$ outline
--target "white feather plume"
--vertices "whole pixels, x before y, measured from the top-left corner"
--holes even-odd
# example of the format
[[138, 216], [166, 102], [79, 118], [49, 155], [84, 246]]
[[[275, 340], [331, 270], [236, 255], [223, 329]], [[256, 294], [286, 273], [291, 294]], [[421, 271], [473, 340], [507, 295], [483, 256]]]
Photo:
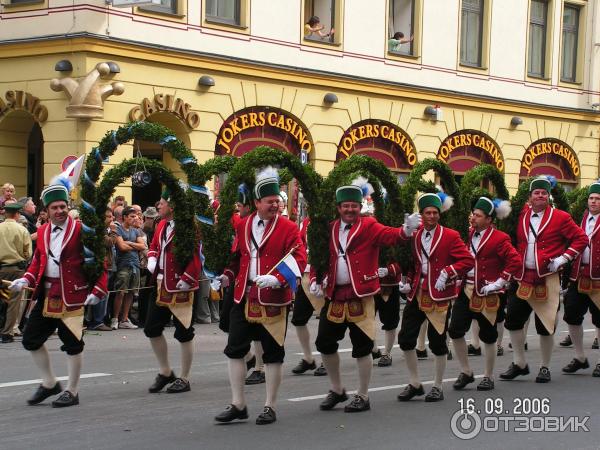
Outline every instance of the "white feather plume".
[[372, 186], [365, 177], [361, 176], [359, 176], [352, 181], [351, 184], [360, 187], [362, 191], [364, 197], [370, 196], [374, 191], [373, 187]]
[[504, 219], [509, 216], [512, 210], [510, 202], [506, 200], [502, 200], [495, 208], [496, 216], [499, 219]]
[[276, 168], [272, 166], [267, 166], [265, 167], [257, 170], [256, 173], [256, 181], [257, 183], [262, 180], [268, 178], [275, 178], [279, 181], [279, 177], [278, 173], [277, 168]]

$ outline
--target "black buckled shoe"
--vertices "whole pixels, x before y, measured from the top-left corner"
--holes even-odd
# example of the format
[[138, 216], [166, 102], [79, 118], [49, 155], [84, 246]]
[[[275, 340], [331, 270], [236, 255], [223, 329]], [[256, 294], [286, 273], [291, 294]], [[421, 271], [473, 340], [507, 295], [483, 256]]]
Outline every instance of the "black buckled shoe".
[[589, 363], [587, 359], [587, 358], [582, 362], [576, 358], [573, 358], [571, 362], [569, 364], [562, 368], [562, 372], [565, 373], [573, 373], [581, 369], [585, 369], [589, 368]]
[[481, 347], [476, 348], [471, 344], [469, 344], [467, 348], [468, 357], [469, 356], [481, 356], [482, 353], [481, 348]]
[[158, 393], [168, 384], [172, 383], [177, 379], [173, 371], [169, 376], [165, 376], [159, 373], [156, 377], [154, 382], [148, 389], [150, 393]]
[[374, 360], [378, 359], [382, 357], [382, 353], [380, 349], [375, 350], [377, 351], [373, 351], [371, 352], [373, 360]]
[[418, 360], [428, 359], [428, 353], [426, 349], [422, 350], [416, 349], [416, 353]]
[[443, 392], [441, 389], [434, 386], [430, 391], [425, 397], [425, 402], [436, 402], [444, 400], [444, 397]]
[[218, 422], [225, 423], [230, 422], [234, 420], [243, 420], [248, 419], [248, 415], [247, 406], [242, 409], [238, 409], [235, 405], [231, 404], [226, 407], [224, 411], [217, 415], [214, 419]]
[[327, 395], [325, 399], [320, 403], [319, 408], [324, 411], [333, 409], [337, 404], [346, 401], [348, 397], [344, 389], [341, 394], [339, 394], [331, 390], [330, 390]]
[[361, 395], [355, 394], [351, 402], [344, 407], [344, 412], [349, 413], [361, 412], [370, 410], [370, 403], [369, 399], [364, 399]]
[[455, 390], [460, 390], [462, 389], [470, 383], [474, 382], [475, 380], [473, 374], [469, 375], [463, 372], [461, 372], [457, 378], [458, 379], [454, 382], [453, 387]]
[[377, 364], [378, 367], [388, 367], [392, 365], [392, 358], [390, 355], [386, 354], [384, 354], [379, 360]]
[[413, 397], [417, 396], [421, 396], [425, 394], [424, 390], [422, 385], [421, 385], [417, 388], [413, 386], [410, 384], [408, 384], [401, 393], [397, 396], [397, 400], [400, 401], [408, 401], [412, 399]]
[[1, 337], [1, 342], [4, 343], [10, 343], [14, 342], [14, 338], [12, 335], [8, 334], [2, 334]]
[[261, 371], [254, 370], [245, 380], [245, 384], [248, 385], [253, 385], [265, 383], [265, 372]]
[[592, 373], [592, 377], [600, 377], [600, 363], [598, 363], [595, 367], [595, 368]]
[[530, 374], [528, 364], [523, 368], [521, 368], [512, 362], [509, 367], [505, 372], [500, 374], [500, 378], [506, 380], [512, 380], [518, 376], [522, 376]]
[[569, 334], [567, 334], [565, 338], [561, 341], [559, 343], [560, 346], [563, 347], [568, 347], [572, 346], [572, 340]]
[[79, 405], [79, 398], [78, 394], [73, 395], [70, 391], [66, 390], [55, 400], [52, 403], [52, 407], [55, 408], [67, 407], [77, 405]]
[[550, 373], [549, 368], [542, 366], [540, 369], [538, 374], [535, 380], [536, 383], [547, 383], [551, 381], [551, 377]]
[[494, 386], [494, 382], [491, 378], [487, 377], [484, 377], [480, 383], [478, 384], [477, 389], [479, 391], [489, 391], [494, 389], [495, 385]]
[[256, 424], [259, 425], [271, 424], [277, 420], [275, 411], [272, 407], [265, 406], [263, 412], [259, 414], [256, 420]]
[[53, 388], [47, 388], [40, 384], [35, 392], [31, 398], [26, 401], [30, 405], [35, 405], [40, 403], [49, 397], [61, 393], [62, 388], [58, 380]]
[[314, 360], [310, 363], [303, 359], [301, 359], [301, 361], [292, 369], [292, 373], [297, 374], [302, 374], [309, 370], [315, 370], [316, 368], [316, 364]]
[[166, 390], [167, 393], [180, 393], [187, 392], [191, 390], [189, 381], [182, 378], [176, 378], [175, 380]]
[[322, 362], [313, 373], [314, 376], [327, 376], [327, 371]]
[[593, 342], [592, 346], [590, 347], [593, 349], [598, 349], [600, 348], [598, 340], [598, 338], [596, 337]]

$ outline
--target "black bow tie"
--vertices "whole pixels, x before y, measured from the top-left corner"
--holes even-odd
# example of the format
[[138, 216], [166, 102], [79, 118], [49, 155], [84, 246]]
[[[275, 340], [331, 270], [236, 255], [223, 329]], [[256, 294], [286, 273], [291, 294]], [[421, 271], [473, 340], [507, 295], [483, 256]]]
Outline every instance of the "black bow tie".
[[257, 225], [260, 226], [264, 226], [264, 222], [261, 218], [261, 220], [259, 220]]
[[344, 228], [346, 230], [350, 230], [352, 226], [352, 224], [346, 224]]
[[474, 235], [474, 237], [480, 237], [480, 232], [475, 232]]
[[425, 235], [425, 238], [428, 239], [431, 237], [431, 234], [428, 230]]
[[591, 216], [590, 216], [588, 220], [590, 221], [594, 221], [595, 219], [595, 217]]
[[52, 231], [55, 232], [63, 230], [61, 229], [63, 228], [59, 226], [55, 226]]
[[540, 216], [536, 213], [535, 212], [532, 216], [532, 217], [536, 217], [536, 218]]

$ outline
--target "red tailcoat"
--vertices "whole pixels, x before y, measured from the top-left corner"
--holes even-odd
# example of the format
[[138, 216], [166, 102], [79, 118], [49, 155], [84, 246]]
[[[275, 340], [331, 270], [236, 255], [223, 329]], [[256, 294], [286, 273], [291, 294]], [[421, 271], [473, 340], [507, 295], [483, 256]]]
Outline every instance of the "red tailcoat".
[[[484, 233], [480, 240], [476, 250], [474, 276], [477, 295], [483, 296], [482, 288], [487, 284], [494, 282], [500, 278], [510, 281], [522, 266], [522, 261], [520, 255], [512, 245], [510, 238], [507, 234], [490, 226]], [[471, 229], [469, 235], [469, 245], [471, 245], [471, 240], [475, 231]]]
[[[570, 277], [571, 281], [576, 281], [580, 275], [588, 276], [594, 280], [600, 280], [600, 233], [597, 232], [600, 228], [600, 215], [596, 220], [594, 229], [589, 239], [590, 254], [589, 269], [590, 273], [580, 273], [582, 260], [583, 250], [576, 258], [572, 266]], [[581, 222], [581, 228], [585, 234], [586, 225], [589, 215], [589, 211], [586, 211]]]
[[[365, 297], [377, 294], [380, 290], [380, 283], [378, 275], [378, 260], [380, 247], [392, 246], [408, 242], [408, 238], [404, 233], [402, 227], [398, 228], [389, 227], [381, 224], [374, 217], [360, 217], [350, 230], [348, 235], [346, 249], [346, 257], [351, 283], [354, 293], [358, 297]], [[330, 223], [329, 256], [328, 284], [324, 295], [332, 299], [336, 281], [338, 254], [338, 238], [341, 221], [338, 219]], [[311, 282], [316, 278], [316, 274], [311, 271]]]
[[[83, 254], [83, 245], [81, 241], [81, 223], [68, 216], [62, 246], [59, 263], [59, 268], [62, 296], [64, 303], [69, 306], [82, 306], [90, 292], [100, 298], [107, 296], [107, 274], [104, 270], [94, 286], [90, 288], [82, 269], [84, 263]], [[35, 288], [32, 298], [37, 298], [43, 288], [43, 279], [46, 266], [48, 262], [48, 253], [52, 223], [47, 223], [38, 228], [38, 237], [33, 258], [24, 276], [28, 280], [30, 287]]]
[[164, 244], [165, 248], [163, 259], [163, 284], [167, 292], [171, 293], [181, 291], [175, 287], [180, 279], [192, 287], [188, 290], [196, 290], [199, 286], [199, 280], [202, 268], [200, 261], [198, 248], [194, 249], [193, 256], [183, 271], [177, 262], [173, 251], [174, 247], [173, 239], [176, 223], [163, 244], [161, 237], [168, 221], [163, 219], [157, 225], [148, 253], [148, 258], [153, 257], [157, 259], [157, 265], [152, 279], [155, 281], [159, 273], [158, 261]]
[[[427, 279], [424, 279], [422, 273], [421, 237], [424, 231], [422, 226], [411, 239], [411, 245], [415, 269], [408, 274], [412, 288], [407, 298], [412, 301], [415, 297], [421, 284], [424, 290], [428, 292], [434, 301], [442, 301], [457, 298], [457, 281], [463, 278], [474, 265], [474, 259], [462, 240], [458, 232], [452, 229], [438, 225], [435, 230], [429, 254]], [[441, 270], [445, 270], [448, 275], [448, 281], [444, 290], [440, 292], [434, 287]]]
[[[266, 274], [275, 266], [295, 247], [292, 254], [302, 275], [307, 263], [306, 250], [302, 242], [297, 224], [278, 214], [273, 219], [269, 221], [259, 246], [257, 258], [258, 264], [257, 276]], [[251, 259], [252, 234], [252, 221], [257, 212], [255, 212], [241, 220], [236, 229], [235, 247], [232, 249], [233, 255], [230, 265], [224, 272], [234, 284], [234, 301], [239, 304], [245, 295], [246, 287], [253, 283], [248, 278]], [[277, 288], [258, 288], [258, 299], [262, 305], [284, 306], [292, 302], [293, 294], [284, 277], [275, 269], [271, 274], [277, 277], [283, 287]]]
[[[588, 243], [588, 238], [584, 231], [574, 222], [569, 214], [561, 210], [547, 207], [540, 222], [535, 243], [536, 275], [541, 278], [552, 274], [547, 267], [552, 259], [565, 254], [571, 261], [582, 253]], [[532, 209], [527, 205], [520, 214], [516, 232], [517, 236], [517, 250], [522, 259], [522, 265], [515, 275], [516, 280], [522, 280], [525, 273], [525, 262], [528, 244], [528, 239]]]

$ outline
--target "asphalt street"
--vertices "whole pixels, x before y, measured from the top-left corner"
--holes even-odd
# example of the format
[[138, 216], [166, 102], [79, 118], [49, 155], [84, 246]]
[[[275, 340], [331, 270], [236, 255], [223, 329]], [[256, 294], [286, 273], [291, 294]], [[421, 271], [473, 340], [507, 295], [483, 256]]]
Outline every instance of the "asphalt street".
[[[256, 426], [254, 420], [264, 403], [265, 385], [246, 386], [250, 420], [224, 425], [216, 424], [213, 419], [230, 401], [226, 359], [222, 352], [227, 337], [215, 325], [196, 325], [195, 358], [191, 379], [192, 391], [184, 394], [149, 394], [147, 390], [157, 371], [153, 353], [141, 329], [86, 334], [83, 376], [80, 385], [80, 405], [64, 409], [52, 409], [49, 401], [37, 406], [26, 406], [26, 400], [36, 388], [39, 376], [29, 355], [18, 342], [0, 345], [0, 449], [170, 449], [191, 448], [214, 449], [241, 448], [247, 449], [396, 448], [426, 448], [535, 449], [597, 449], [600, 436], [599, 378], [592, 378], [591, 372], [600, 355], [600, 350], [589, 350], [596, 331], [586, 318], [585, 346], [592, 367], [574, 375], [563, 375], [560, 370], [573, 356], [573, 348], [556, 348], [551, 366], [552, 380], [550, 384], [534, 384], [540, 357], [538, 340], [532, 324], [529, 331], [527, 356], [532, 374], [515, 381], [496, 381], [496, 389], [488, 393], [476, 391], [477, 380], [463, 391], [453, 391], [452, 384], [459, 372], [457, 360], [448, 361], [444, 385], [445, 401], [438, 403], [425, 403], [422, 399], [400, 404], [395, 398], [409, 378], [398, 347], [393, 350], [393, 366], [385, 368], [374, 367], [371, 385], [371, 411], [348, 415], [340, 407], [328, 412], [319, 411], [318, 404], [328, 390], [328, 379], [307, 374], [296, 376], [290, 370], [300, 359], [298, 342], [292, 326], [288, 331], [284, 376], [277, 408], [278, 422], [268, 426]], [[348, 391], [357, 387], [357, 371], [349, 352], [350, 344], [347, 337], [341, 344], [342, 376]], [[66, 362], [57, 336], [48, 343], [57, 376], [66, 376]], [[433, 377], [433, 358], [420, 362], [420, 373], [428, 391]], [[171, 359], [176, 371], [179, 363], [179, 349], [171, 328], [166, 330]], [[496, 375], [507, 368], [512, 358], [506, 334], [504, 343], [505, 355], [497, 359]], [[475, 374], [483, 373], [483, 357], [470, 357]], [[462, 406], [473, 405], [474, 415], [455, 414]], [[566, 325], [561, 321], [556, 338], [557, 344], [565, 335]], [[318, 321], [311, 320], [309, 325], [314, 338]], [[459, 439], [468, 435], [473, 432], [470, 440]]]

